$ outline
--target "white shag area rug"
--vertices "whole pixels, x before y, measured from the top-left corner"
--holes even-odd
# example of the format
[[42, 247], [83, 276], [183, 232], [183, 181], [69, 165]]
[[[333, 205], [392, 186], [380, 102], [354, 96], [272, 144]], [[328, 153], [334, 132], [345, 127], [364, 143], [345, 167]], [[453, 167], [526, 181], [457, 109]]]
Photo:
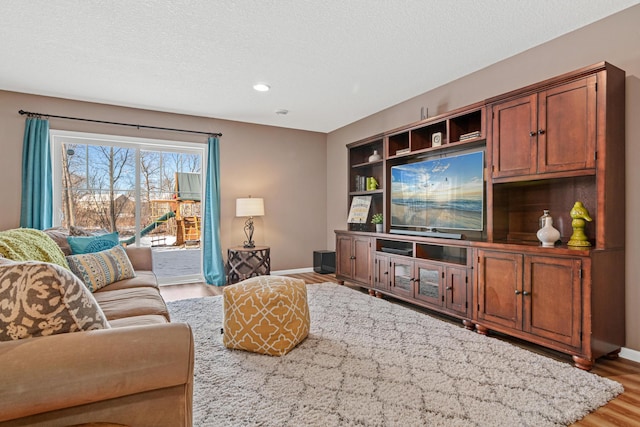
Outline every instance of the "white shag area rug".
[[195, 369], [193, 415], [194, 426], [537, 426], [568, 425], [622, 393], [623, 387], [618, 383], [494, 338], [487, 337], [396, 304], [332, 283], [307, 285], [311, 322], [310, 335], [286, 356], [276, 357], [228, 349], [223, 346], [220, 331], [223, 321], [222, 296], [168, 302], [173, 321], [190, 323], [195, 337]]

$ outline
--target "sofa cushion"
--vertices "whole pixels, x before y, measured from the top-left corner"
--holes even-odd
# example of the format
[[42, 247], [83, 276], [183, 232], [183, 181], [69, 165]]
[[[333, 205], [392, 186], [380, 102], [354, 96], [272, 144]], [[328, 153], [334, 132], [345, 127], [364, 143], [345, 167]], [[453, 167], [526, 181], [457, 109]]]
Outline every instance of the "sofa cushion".
[[117, 281], [135, 277], [135, 272], [123, 247], [118, 245], [109, 249], [98, 252], [66, 256], [67, 261], [72, 272], [78, 276], [93, 293], [97, 290]]
[[128, 289], [132, 288], [145, 287], [158, 288], [157, 278], [155, 274], [150, 271], [141, 271], [135, 270], [135, 277], [121, 280], [115, 282], [94, 292], [96, 293], [120, 289]]
[[0, 252], [6, 258], [16, 261], [37, 261], [53, 263], [69, 269], [63, 253], [59, 246], [43, 231], [27, 228], [18, 228], [0, 232]]
[[112, 290], [97, 292], [93, 294], [98, 303], [109, 321], [128, 317], [146, 315], [161, 315], [170, 320], [168, 310], [164, 301], [159, 292], [159, 290], [151, 287], [142, 287], [138, 288]]
[[70, 236], [66, 238], [71, 248], [73, 254], [81, 254], [97, 252], [109, 249], [119, 244], [118, 232], [113, 232], [113, 233], [91, 236]]
[[168, 323], [168, 320], [162, 315], [141, 315], [139, 316], [135, 316], [116, 319], [109, 321], [109, 323], [112, 328], [116, 328], [132, 326], [140, 326], [158, 324]]
[[102, 329], [110, 327], [102, 310], [87, 288], [74, 274], [58, 265], [34, 261], [16, 262], [0, 258], [0, 341], [13, 340], [87, 330]]

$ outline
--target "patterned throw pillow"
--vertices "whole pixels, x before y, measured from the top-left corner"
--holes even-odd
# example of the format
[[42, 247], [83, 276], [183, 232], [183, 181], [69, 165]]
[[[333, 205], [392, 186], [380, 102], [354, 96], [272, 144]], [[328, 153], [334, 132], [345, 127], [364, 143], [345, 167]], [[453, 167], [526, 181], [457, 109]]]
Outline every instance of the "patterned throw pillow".
[[135, 272], [123, 246], [117, 245], [110, 249], [94, 253], [67, 256], [66, 258], [72, 272], [82, 280], [89, 289], [92, 292], [117, 281], [135, 277]]
[[59, 246], [65, 256], [71, 255], [72, 253], [70, 246], [67, 239], [68, 235], [59, 227], [57, 228], [47, 229], [43, 231]]
[[73, 254], [82, 254], [102, 251], [113, 247], [119, 244], [119, 237], [118, 232], [111, 233], [93, 236], [70, 236], [66, 238], [71, 248]]
[[55, 264], [34, 261], [16, 262], [1, 258], [0, 263], [0, 342], [34, 337], [89, 330], [110, 328], [105, 316], [93, 296], [77, 277], [67, 270]]

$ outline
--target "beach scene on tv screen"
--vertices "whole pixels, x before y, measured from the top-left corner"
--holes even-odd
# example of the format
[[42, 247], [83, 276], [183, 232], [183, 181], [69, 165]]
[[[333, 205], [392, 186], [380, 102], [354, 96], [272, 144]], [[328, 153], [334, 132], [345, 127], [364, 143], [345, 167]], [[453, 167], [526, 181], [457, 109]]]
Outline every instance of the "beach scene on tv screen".
[[391, 167], [391, 226], [439, 229], [483, 230], [483, 192], [484, 188], [483, 175], [483, 151], [470, 153], [395, 166]]

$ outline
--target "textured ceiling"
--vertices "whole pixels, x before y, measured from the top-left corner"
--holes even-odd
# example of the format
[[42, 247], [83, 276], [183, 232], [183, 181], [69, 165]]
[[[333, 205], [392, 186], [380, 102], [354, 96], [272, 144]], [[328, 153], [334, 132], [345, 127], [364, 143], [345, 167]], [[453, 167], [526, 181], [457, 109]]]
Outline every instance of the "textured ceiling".
[[[527, 1], [499, 0], [226, 0], [112, 0], [4, 0], [0, 12], [0, 89], [315, 131], [326, 133], [636, 4], [640, 1], [622, 0], [549, 0]], [[253, 83], [266, 82], [273, 89], [265, 94], [252, 90]], [[275, 114], [280, 108], [290, 111], [285, 115]]]

